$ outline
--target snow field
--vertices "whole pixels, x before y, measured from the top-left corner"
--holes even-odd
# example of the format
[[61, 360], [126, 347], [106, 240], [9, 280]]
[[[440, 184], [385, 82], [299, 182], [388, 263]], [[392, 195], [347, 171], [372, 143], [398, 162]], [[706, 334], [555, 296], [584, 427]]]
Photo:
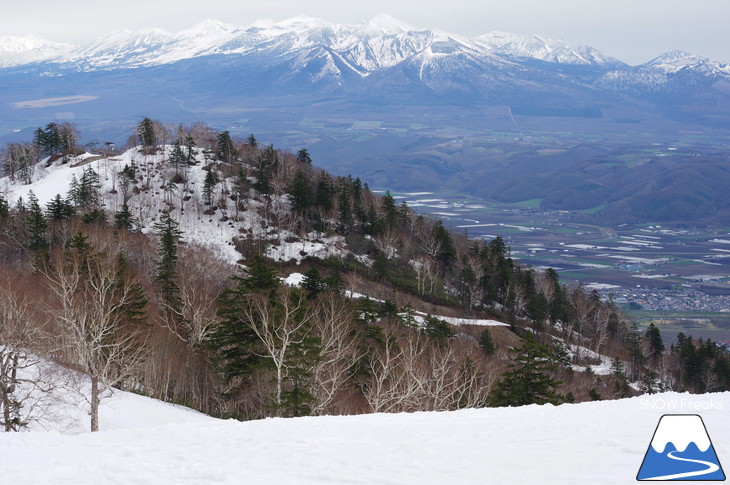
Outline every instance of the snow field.
[[576, 404], [477, 409], [452, 412], [280, 419], [247, 422], [227, 421], [190, 422], [135, 429], [121, 429], [72, 436], [49, 433], [3, 434], [0, 438], [0, 460], [4, 483], [23, 484], [72, 483], [76, 484], [123, 483], [148, 484], [171, 483], [200, 484], [493, 484], [622, 484], [633, 483], [660, 416], [668, 411], [665, 406], [675, 404], [675, 412], [701, 413], [722, 463], [730, 448], [730, 422], [727, 418], [730, 393], [697, 395], [668, 393], [622, 400]]

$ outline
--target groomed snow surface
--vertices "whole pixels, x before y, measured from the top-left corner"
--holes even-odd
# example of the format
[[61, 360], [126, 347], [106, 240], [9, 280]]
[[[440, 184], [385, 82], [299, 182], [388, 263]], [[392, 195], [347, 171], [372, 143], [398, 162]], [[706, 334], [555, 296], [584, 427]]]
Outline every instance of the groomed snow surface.
[[[24, 484], [282, 484], [633, 484], [660, 417], [666, 413], [701, 414], [721, 462], [730, 462], [730, 421], [727, 417], [730, 393], [703, 395], [668, 393], [616, 401], [576, 404], [478, 409], [453, 412], [279, 419], [244, 422], [208, 418], [161, 403], [123, 393], [112, 411], [107, 401], [101, 432], [67, 435], [52, 432], [0, 433], [0, 466], [3, 484]], [[106, 422], [116, 419], [115, 429], [104, 431]], [[129, 429], [121, 429], [124, 420]]]

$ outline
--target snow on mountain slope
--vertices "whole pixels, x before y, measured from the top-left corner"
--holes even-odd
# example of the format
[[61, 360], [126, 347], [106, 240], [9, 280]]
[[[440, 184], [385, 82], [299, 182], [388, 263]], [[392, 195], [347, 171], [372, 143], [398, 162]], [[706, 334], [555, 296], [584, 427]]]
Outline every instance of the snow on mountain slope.
[[62, 55], [69, 51], [74, 46], [67, 44], [52, 42], [42, 37], [33, 35], [24, 37], [0, 36], [0, 67], [9, 67], [21, 65], [33, 62], [42, 61], [52, 59]]
[[552, 38], [535, 34], [531, 35], [520, 35], [495, 31], [475, 38], [493, 52], [505, 55], [530, 58], [551, 62], [567, 64], [611, 66], [625, 66], [622, 62], [604, 54], [591, 47], [574, 45], [562, 39]]
[[139, 31], [133, 31], [125, 30], [114, 32], [71, 51], [63, 60], [66, 62], [80, 65], [84, 69], [95, 67], [109, 68], [119, 66], [144, 64], [149, 59], [154, 59], [160, 49], [174, 38], [173, 34], [161, 29], [150, 29]]
[[679, 50], [675, 50], [666, 53], [638, 67], [645, 69], [658, 71], [667, 74], [676, 73], [683, 69], [691, 69], [707, 75], [718, 74], [730, 74], [730, 65], [713, 61], [709, 59]]
[[153, 66], [208, 55], [222, 54], [243, 56], [264, 54], [270, 58], [291, 56], [302, 50], [328, 49], [337, 54], [348, 67], [362, 76], [391, 67], [420, 53], [426, 52], [436, 42], [452, 41], [470, 52], [478, 52], [482, 57], [504, 55], [535, 58], [551, 62], [578, 64], [617, 65], [622, 63], [591, 48], [573, 46], [562, 40], [538, 36], [522, 36], [495, 32], [475, 39], [471, 39], [432, 29], [421, 29], [407, 24], [386, 14], [382, 14], [360, 24], [334, 24], [321, 19], [301, 16], [278, 22], [258, 22], [245, 27], [237, 27], [213, 20], [208, 20], [175, 34], [158, 29], [135, 32], [126, 31], [114, 32], [71, 51], [62, 59], [68, 64], [84, 70], [100, 68]]
[[[112, 220], [113, 214], [121, 209], [124, 189], [119, 174], [124, 167], [136, 165], [138, 177], [126, 190], [132, 194], [127, 204], [133, 215], [139, 222], [142, 233], [152, 233], [161, 211], [170, 211], [171, 217], [177, 220], [185, 242], [192, 242], [211, 248], [225, 260], [234, 265], [241, 259], [241, 254], [235, 250], [233, 239], [243, 235], [270, 242], [268, 256], [276, 260], [301, 260], [308, 255], [324, 258], [342, 253], [345, 246], [344, 238], [334, 236], [329, 238], [311, 234], [307, 240], [301, 240], [298, 235], [270, 224], [259, 212], [262, 203], [252, 198], [248, 200], [244, 211], [236, 207], [236, 203], [222, 193], [231, 189], [232, 180], [222, 180], [214, 194], [217, 210], [208, 214], [202, 198], [206, 159], [201, 150], [196, 150], [197, 165], [175, 169], [169, 162], [172, 146], [168, 145], [154, 155], [144, 155], [138, 146], [119, 155], [107, 158], [89, 154], [71, 158], [67, 163], [57, 160], [47, 167], [45, 159], [35, 166], [31, 184], [14, 183], [7, 177], [0, 178], [0, 192], [14, 205], [20, 197], [27, 204], [32, 190], [42, 208], [58, 194], [66, 198], [74, 176], [79, 181], [85, 168], [91, 167], [100, 175], [102, 206], [109, 214], [108, 219]], [[286, 195], [272, 197], [270, 210], [282, 216], [290, 212], [290, 204]], [[170, 183], [176, 175], [184, 176], [182, 182]]]
[[713, 82], [719, 78], [730, 80], [730, 65], [721, 63], [682, 51], [676, 50], [664, 54], [644, 64], [626, 69], [618, 69], [607, 72], [596, 82], [597, 86], [623, 90], [627, 92], [646, 90], [653, 92], [672, 85], [673, 80], [686, 76], [693, 80], [704, 79]]
[[117, 483], [264, 484], [461, 484], [508, 483], [531, 484], [624, 484], [633, 482], [661, 415], [667, 412], [666, 406], [675, 407], [675, 412], [701, 413], [717, 451], [721, 454], [730, 448], [730, 420], [726, 419], [726, 408], [730, 393], [701, 395], [668, 393], [622, 400], [576, 404], [476, 409], [452, 412], [275, 419], [246, 422], [223, 421], [171, 424], [69, 436], [50, 433], [2, 434], [0, 441], [3, 480], [16, 484], [74, 483], [79, 484]]

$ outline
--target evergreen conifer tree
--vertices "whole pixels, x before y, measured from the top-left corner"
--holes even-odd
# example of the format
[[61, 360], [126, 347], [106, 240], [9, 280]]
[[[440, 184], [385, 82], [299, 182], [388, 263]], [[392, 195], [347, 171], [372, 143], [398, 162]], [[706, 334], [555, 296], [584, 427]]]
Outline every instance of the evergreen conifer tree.
[[486, 355], [493, 355], [495, 352], [495, 345], [492, 338], [491, 333], [487, 327], [480, 333], [479, 344]]
[[8, 217], [9, 213], [9, 205], [6, 199], [0, 193], [0, 221], [3, 221]]
[[303, 148], [297, 152], [297, 161], [304, 164], [311, 165], [312, 161], [311, 157], [306, 148]]
[[163, 300], [170, 310], [174, 312], [179, 313], [181, 303], [180, 298], [180, 290], [177, 280], [178, 242], [182, 235], [176, 220], [170, 217], [169, 213], [165, 212], [158, 222], [154, 226], [160, 241], [158, 251], [158, 258], [155, 278], [160, 285], [160, 290]]
[[219, 320], [211, 335], [210, 346], [226, 378], [230, 380], [236, 378], [247, 380], [255, 370], [265, 365], [265, 360], [262, 356], [261, 343], [253, 329], [246, 323], [248, 302], [251, 295], [258, 294], [272, 295], [280, 285], [280, 281], [274, 269], [266, 263], [265, 259], [259, 254], [246, 259], [248, 269], [246, 277], [234, 276], [235, 288], [223, 290], [217, 299], [218, 307], [217, 312]]
[[309, 298], [313, 298], [324, 291], [327, 287], [327, 285], [321, 276], [319, 271], [315, 266], [305, 273], [301, 285], [302, 289], [307, 292]]
[[646, 331], [645, 336], [649, 339], [650, 351], [650, 357], [657, 357], [661, 355], [665, 348], [660, 332], [659, 328], [652, 322]]
[[447, 322], [429, 314], [425, 318], [423, 332], [434, 340], [439, 347], [443, 347], [448, 340], [456, 336], [452, 326]]
[[297, 170], [288, 188], [288, 198], [291, 204], [293, 211], [305, 211], [313, 202], [313, 197], [309, 182], [303, 171]]
[[203, 195], [203, 201], [205, 205], [211, 205], [212, 203], [214, 190], [217, 183], [217, 178], [211, 167], [205, 168], [205, 176], [202, 195]]
[[48, 248], [47, 235], [48, 223], [39, 204], [38, 200], [32, 190], [29, 195], [29, 204], [26, 216], [26, 224], [28, 236], [28, 249], [35, 251], [40, 251]]
[[52, 220], [61, 220], [70, 218], [74, 213], [73, 205], [66, 199], [62, 198], [60, 194], [57, 194], [51, 201], [46, 204], [46, 210], [48, 218]]
[[217, 152], [217, 157], [221, 160], [228, 163], [232, 162], [236, 154], [233, 142], [228, 131], [225, 131], [218, 133], [217, 138], [218, 151]]
[[155, 134], [154, 125], [151, 119], [146, 117], [137, 125], [137, 133], [138, 139], [140, 144], [146, 147], [151, 147], [156, 145], [156, 138]]
[[120, 210], [114, 215], [115, 227], [118, 230], [124, 229], [128, 231], [136, 231], [139, 225], [136, 219], [129, 208], [128, 204], [124, 202]]
[[257, 141], [253, 133], [252, 133], [247, 137], [246, 141], [249, 146], [254, 149], [258, 148], [257, 147]]
[[560, 383], [552, 378], [550, 374], [557, 369], [558, 365], [549, 347], [537, 343], [532, 335], [528, 335], [520, 349], [513, 350], [513, 355], [509, 366], [510, 370], [504, 374], [497, 384], [490, 398], [492, 406], [517, 406], [549, 403], [558, 404], [566, 399], [556, 391]]
[[195, 151], [196, 143], [194, 139], [191, 135], [187, 135], [185, 139], [186, 153], [186, 163], [190, 165], [196, 164], [195, 155]]
[[173, 143], [173, 147], [170, 153], [169, 160], [171, 164], [175, 167], [175, 171], [176, 175], [179, 175], [179, 167], [187, 162], [186, 156], [181, 147], [179, 140], [178, 140]]

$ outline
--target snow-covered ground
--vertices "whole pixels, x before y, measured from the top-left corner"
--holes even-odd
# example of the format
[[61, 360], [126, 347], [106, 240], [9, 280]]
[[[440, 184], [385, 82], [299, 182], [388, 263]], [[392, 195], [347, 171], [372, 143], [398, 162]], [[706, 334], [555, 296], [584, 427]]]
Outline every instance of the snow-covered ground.
[[107, 483], [162, 484], [438, 484], [624, 484], [633, 483], [660, 417], [666, 413], [701, 414], [721, 463], [730, 461], [730, 421], [727, 417], [730, 393], [703, 395], [669, 393], [617, 401], [457, 411], [453, 412], [280, 419], [243, 422], [207, 419], [174, 423], [164, 419], [170, 407], [163, 403], [152, 403], [127, 415], [130, 422], [138, 422], [151, 412], [160, 421], [158, 425], [148, 422], [141, 427], [72, 435], [42, 432], [0, 435], [0, 462], [3, 484], [94, 484]]
[[[277, 261], [301, 260], [308, 256], [323, 258], [345, 254], [345, 239], [340, 236], [325, 237], [316, 233], [310, 233], [303, 239], [286, 230], [270, 225], [258, 210], [262, 204], [254, 199], [247, 200], [244, 210], [236, 210], [236, 204], [228, 197], [220, 194], [231, 190], [233, 179], [223, 180], [215, 186], [213, 197], [217, 209], [215, 214], [204, 214], [209, 207], [203, 204], [203, 189], [207, 162], [202, 151], [197, 149], [195, 155], [198, 165], [178, 168], [178, 173], [185, 176], [185, 180], [176, 184], [169, 183], [177, 172], [169, 163], [172, 145], [165, 145], [165, 151], [152, 155], [144, 155], [137, 146], [117, 156], [106, 158], [88, 153], [71, 159], [65, 164], [58, 160], [47, 167], [43, 160], [34, 169], [31, 183], [11, 182], [8, 177], [0, 177], [0, 191], [13, 206], [21, 196], [28, 203], [31, 190], [43, 208], [58, 194], [66, 198], [73, 176], [79, 181], [86, 167], [92, 168], [99, 174], [102, 207], [109, 213], [118, 212], [123, 202], [122, 184], [117, 174], [126, 166], [136, 165], [138, 180], [126, 189], [131, 193], [137, 192], [127, 202], [143, 233], [152, 233], [162, 211], [169, 211], [183, 233], [182, 240], [211, 248], [225, 260], [234, 264], [243, 257], [234, 248], [233, 238], [244, 235], [271, 241], [265, 255]], [[286, 196], [273, 197], [271, 210], [280, 214], [288, 214], [291, 210]]]

